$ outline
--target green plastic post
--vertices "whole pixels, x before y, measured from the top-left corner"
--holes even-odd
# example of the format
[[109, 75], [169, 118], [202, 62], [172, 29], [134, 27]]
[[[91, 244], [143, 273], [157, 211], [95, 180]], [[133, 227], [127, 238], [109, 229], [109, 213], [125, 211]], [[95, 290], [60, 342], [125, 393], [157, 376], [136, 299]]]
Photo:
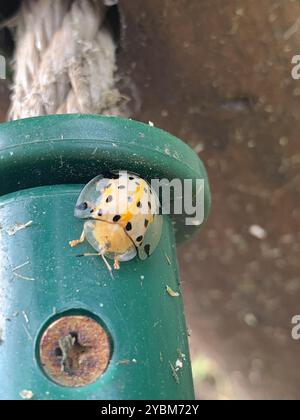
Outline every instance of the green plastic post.
[[[175, 244], [187, 240], [199, 227], [184, 225], [184, 214], [172, 220], [169, 216], [164, 216], [163, 236], [158, 249], [147, 261], [134, 260], [122, 264], [113, 281], [101, 260], [97, 258], [75, 258], [79, 251], [68, 246], [70, 240], [79, 237], [83, 222], [74, 218], [74, 206], [83, 185], [100, 173], [114, 169], [122, 169], [134, 172], [147, 179], [158, 178], [205, 179], [205, 212], [207, 217], [210, 203], [209, 189], [204, 167], [195, 153], [178, 139], [160, 130], [138, 122], [111, 117], [69, 115], [41, 117], [2, 124], [0, 130], [0, 325], [1, 334], [0, 355], [0, 399], [21, 399], [22, 391], [27, 390], [32, 398], [37, 400], [62, 399], [104, 400], [117, 399], [194, 399], [187, 334], [181, 297], [172, 297], [166, 291], [166, 285], [179, 292], [180, 287]], [[89, 314], [96, 319], [100, 319], [111, 337], [112, 355], [107, 371], [93, 384], [79, 388], [67, 388], [56, 384], [44, 374], [39, 358], [39, 341], [41, 334], [50, 322], [68, 313]], [[92, 251], [87, 243], [80, 247], [80, 253]], [[175, 371], [177, 359], [182, 360], [182, 367]], [[175, 241], [174, 224], [177, 233]]]

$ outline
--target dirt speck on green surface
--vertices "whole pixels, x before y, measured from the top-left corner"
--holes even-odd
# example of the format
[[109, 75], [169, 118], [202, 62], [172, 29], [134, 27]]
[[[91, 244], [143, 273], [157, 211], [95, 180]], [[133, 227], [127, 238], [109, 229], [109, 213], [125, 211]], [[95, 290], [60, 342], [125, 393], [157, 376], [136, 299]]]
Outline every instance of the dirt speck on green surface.
[[7, 229], [7, 234], [10, 236], [14, 236], [20, 231], [25, 229], [29, 227], [33, 224], [33, 221], [29, 221], [25, 223], [16, 223], [15, 225], [11, 226]]
[[180, 293], [173, 290], [170, 286], [166, 286], [166, 291], [168, 295], [174, 298], [175, 297], [179, 297], [180, 295]]
[[180, 379], [178, 375], [177, 371], [173, 364], [170, 361], [169, 363], [172, 375], [174, 379], [177, 384], [180, 384]]
[[24, 400], [32, 400], [34, 396], [33, 392], [30, 390], [22, 390], [20, 393], [20, 397]]

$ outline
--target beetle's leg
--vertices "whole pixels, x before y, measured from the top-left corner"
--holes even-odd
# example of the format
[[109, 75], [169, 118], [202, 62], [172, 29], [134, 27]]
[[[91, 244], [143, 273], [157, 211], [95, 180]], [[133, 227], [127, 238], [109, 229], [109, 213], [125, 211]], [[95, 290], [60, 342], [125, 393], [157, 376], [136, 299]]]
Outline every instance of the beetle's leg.
[[112, 273], [112, 268], [108, 262], [104, 254], [102, 254], [100, 255], [109, 271], [112, 278], [114, 281], [113, 271]]
[[100, 257], [102, 258], [106, 266], [109, 270], [111, 272], [112, 272], [112, 268], [108, 262], [105, 256], [103, 255], [105, 254], [99, 253], [85, 253], [77, 256], [78, 257], [96, 257], [94, 256]]
[[79, 240], [74, 240], [69, 242], [70, 247], [72, 247], [72, 248], [77, 246], [77, 245], [81, 244], [85, 241], [86, 237], [85, 236], [85, 232], [83, 231]]
[[114, 269], [116, 270], [120, 270], [120, 266], [119, 257], [116, 256], [114, 259]]

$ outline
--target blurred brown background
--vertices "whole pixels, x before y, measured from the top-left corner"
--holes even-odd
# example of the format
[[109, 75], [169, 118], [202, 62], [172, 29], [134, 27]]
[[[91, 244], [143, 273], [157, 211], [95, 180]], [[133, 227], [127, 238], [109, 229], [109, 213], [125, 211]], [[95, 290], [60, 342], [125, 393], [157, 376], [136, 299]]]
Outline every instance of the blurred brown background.
[[[122, 88], [133, 99], [130, 103], [134, 118], [146, 122], [150, 121], [183, 139], [198, 152], [208, 168], [213, 198], [213, 206], [209, 221], [197, 238], [180, 250], [181, 269], [184, 287], [188, 325], [191, 331], [191, 347], [197, 396], [201, 399], [246, 399], [300, 399], [300, 373], [297, 359], [300, 343], [291, 339], [291, 318], [300, 312], [300, 230], [300, 151], [298, 134], [300, 129], [299, 103], [300, 82], [291, 78], [291, 58], [300, 52], [300, 2], [291, 0], [122, 0], [119, 4], [122, 26], [118, 60]], [[3, 82], [0, 88], [1, 106], [1, 120], [4, 120], [9, 99], [7, 87]]]

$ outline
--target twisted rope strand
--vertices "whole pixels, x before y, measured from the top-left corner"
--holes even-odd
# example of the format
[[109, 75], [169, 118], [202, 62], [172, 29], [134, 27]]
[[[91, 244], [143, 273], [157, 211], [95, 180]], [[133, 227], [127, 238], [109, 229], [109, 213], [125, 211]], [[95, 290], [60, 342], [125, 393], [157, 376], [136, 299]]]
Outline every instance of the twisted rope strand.
[[67, 113], [87, 113], [111, 115], [126, 115], [125, 102], [116, 86], [116, 49], [112, 35], [105, 25], [107, 8], [100, 0], [23, 0], [22, 5], [16, 20], [16, 48], [14, 60], [15, 75], [13, 87], [12, 102], [9, 116], [11, 120], [41, 115]]

